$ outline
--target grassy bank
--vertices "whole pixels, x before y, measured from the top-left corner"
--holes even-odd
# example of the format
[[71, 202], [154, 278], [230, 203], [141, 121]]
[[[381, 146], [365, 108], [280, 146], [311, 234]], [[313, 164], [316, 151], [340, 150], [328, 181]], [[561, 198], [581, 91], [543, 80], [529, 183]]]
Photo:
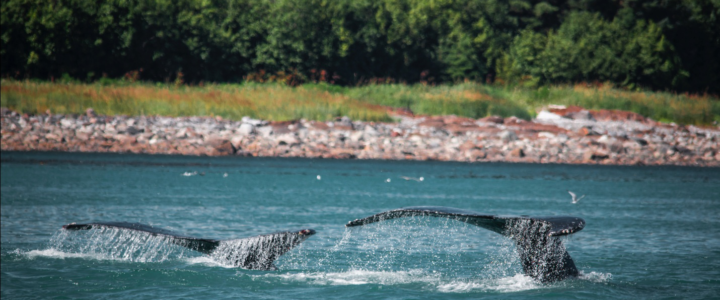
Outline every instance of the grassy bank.
[[48, 109], [54, 113], [82, 113], [90, 106], [99, 114], [110, 115], [143, 115], [184, 116], [219, 116], [229, 119], [238, 120], [245, 116], [277, 121], [294, 120], [304, 118], [310, 120], [324, 120], [346, 115], [354, 119], [377, 121], [392, 121], [383, 107], [351, 99], [345, 95], [301, 87], [296, 88], [280, 85], [261, 84], [219, 85], [194, 86], [156, 85], [141, 83], [104, 85], [75, 83], [59, 84], [44, 82], [12, 81], [2, 80], [1, 106], [28, 113], [43, 113]]
[[469, 83], [436, 86], [391, 84], [345, 87], [323, 84], [308, 84], [293, 88], [277, 84], [259, 84], [253, 83], [194, 86], [119, 82], [107, 85], [75, 83], [57, 83], [2, 80], [1, 106], [27, 113], [43, 113], [48, 109], [54, 113], [83, 113], [86, 108], [91, 107], [101, 114], [185, 116], [201, 115], [237, 119], [246, 116], [278, 121], [304, 118], [310, 120], [325, 120], [346, 115], [353, 119], [371, 121], [391, 121], [384, 107], [408, 108], [418, 115], [456, 115], [479, 118], [491, 115], [512, 116], [528, 119], [534, 116], [540, 107], [550, 104], [576, 105], [591, 109], [616, 109], [632, 111], [656, 120], [689, 124], [709, 124], [720, 120], [720, 98], [708, 96], [682, 95], [660, 92], [633, 92], [600, 85], [592, 86], [583, 85], [528, 88], [488, 85]]

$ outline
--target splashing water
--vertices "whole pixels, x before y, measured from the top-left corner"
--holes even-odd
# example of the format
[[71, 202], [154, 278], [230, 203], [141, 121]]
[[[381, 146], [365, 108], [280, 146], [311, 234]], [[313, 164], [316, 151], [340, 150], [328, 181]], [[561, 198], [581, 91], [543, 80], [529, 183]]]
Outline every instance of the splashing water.
[[191, 251], [171, 243], [167, 237], [153, 235], [148, 233], [118, 229], [119, 228], [98, 227], [84, 232], [72, 232], [65, 230], [60, 230], [54, 234], [50, 241], [50, 251], [56, 251], [60, 253], [65, 253], [67, 257], [75, 257], [72, 255], [82, 255], [107, 260], [113, 260], [137, 262], [162, 262], [171, 259], [180, 259], [190, 255]]
[[612, 279], [612, 275], [611, 273], [607, 273], [595, 272], [593, 271], [586, 274], [581, 272], [579, 278], [580, 279], [598, 283], [603, 283], [608, 282]]
[[[487, 247], [488, 234], [480, 231], [476, 227], [462, 224], [452, 220], [442, 219], [431, 219], [419, 217], [393, 220], [359, 228], [347, 228], [347, 238], [342, 241], [343, 247], [340, 251], [344, 252], [350, 269], [389, 271], [404, 270], [416, 268], [424, 268], [445, 274], [459, 274], [461, 269], [473, 268], [484, 263], [488, 258], [484, 252], [478, 250]], [[496, 240], [490, 236], [491, 241]]]
[[311, 274], [371, 274], [366, 272], [388, 272], [393, 274], [422, 269], [433, 277], [452, 278], [456, 280], [468, 280], [487, 279], [511, 276], [523, 272], [519, 267], [515, 244], [512, 240], [469, 224], [461, 223], [453, 220], [417, 217], [391, 220], [367, 226], [346, 228], [341, 237], [331, 246], [324, 249], [311, 250], [307, 253], [295, 252], [283, 257], [282, 262], [283, 269], [302, 270]]

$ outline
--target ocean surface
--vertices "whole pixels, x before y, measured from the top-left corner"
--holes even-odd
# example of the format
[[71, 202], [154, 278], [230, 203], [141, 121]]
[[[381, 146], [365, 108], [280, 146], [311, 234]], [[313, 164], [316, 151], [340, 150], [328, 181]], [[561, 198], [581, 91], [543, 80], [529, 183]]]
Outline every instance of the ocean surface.
[[[271, 158], [224, 158], [97, 154], [1, 152], [1, 295], [3, 299], [91, 298], [134, 299], [174, 298], [233, 299], [467, 299], [485, 298], [586, 299], [708, 299], [720, 296], [720, 168], [593, 166], [473, 163], [289, 159]], [[500, 215], [568, 215], [584, 218], [586, 227], [563, 240], [582, 276], [550, 284], [539, 284], [523, 274], [513, 241], [500, 235], [471, 225], [442, 218], [420, 217], [397, 219], [348, 229], [344, 226], [348, 221], [391, 209], [421, 205], [446, 206]], [[62, 224], [96, 221], [139, 222], [203, 238], [233, 239], [286, 230], [312, 228], [318, 232], [276, 261], [276, 271], [257, 271], [234, 268], [205, 255], [135, 233], [121, 239], [116, 232], [97, 230], [67, 232], [61, 229]], [[567, 189], [586, 197], [572, 205]]]

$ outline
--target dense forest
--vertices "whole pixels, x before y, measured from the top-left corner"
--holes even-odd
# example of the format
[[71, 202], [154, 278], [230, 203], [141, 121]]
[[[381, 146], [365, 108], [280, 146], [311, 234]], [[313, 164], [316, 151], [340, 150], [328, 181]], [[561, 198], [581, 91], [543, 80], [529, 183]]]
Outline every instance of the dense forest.
[[87, 81], [125, 76], [133, 80], [199, 82], [233, 82], [279, 78], [297, 83], [308, 81], [324, 81], [346, 85], [356, 85], [365, 82], [417, 82], [438, 83], [468, 80], [512, 84], [539, 85], [580, 82], [611, 82], [617, 86], [700, 93], [719, 93], [720, 86], [720, 1], [716, 0], [566, 0], [546, 1], [524, 0], [229, 0], [54, 0], [4, 0], [2, 4], [1, 76], [12, 78], [35, 78], [47, 80], [65, 77]]

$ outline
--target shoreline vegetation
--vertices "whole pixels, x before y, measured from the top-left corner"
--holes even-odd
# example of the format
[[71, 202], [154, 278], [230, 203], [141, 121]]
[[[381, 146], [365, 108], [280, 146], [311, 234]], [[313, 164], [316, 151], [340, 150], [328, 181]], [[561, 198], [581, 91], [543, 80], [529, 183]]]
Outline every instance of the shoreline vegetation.
[[719, 102], [716, 97], [650, 92], [633, 92], [598, 84], [528, 88], [464, 83], [452, 85], [430, 85], [376, 84], [353, 87], [342, 87], [325, 84], [307, 84], [291, 87], [276, 83], [211, 84], [196, 86], [118, 81], [110, 84], [68, 82], [62, 83], [4, 80], [2, 84], [2, 151], [52, 151], [129, 153], [354, 159], [427, 160], [474, 162], [506, 162], [583, 164], [720, 166], [720, 129], [717, 125]]
[[577, 106], [593, 110], [607, 109], [629, 111], [661, 122], [694, 125], [716, 125], [720, 120], [720, 99], [716, 96], [644, 91], [631, 91], [615, 88], [609, 83], [546, 86], [538, 88], [502, 85], [487, 85], [471, 82], [438, 85], [418, 84], [371, 84], [353, 87], [345, 87], [323, 83], [312, 83], [291, 87], [279, 82], [261, 83], [248, 81], [238, 84], [210, 84], [196, 85], [151, 83], [115, 80], [109, 82], [83, 83], [71, 80], [63, 82], [1, 80], [0, 106], [22, 113], [41, 114], [48, 112], [62, 114], [84, 114], [87, 108], [93, 108], [98, 114], [107, 115], [187, 117], [192, 116], [218, 116], [228, 120], [240, 120], [245, 117], [274, 121], [291, 121], [303, 119], [314, 121], [329, 121], [345, 115], [353, 120], [377, 122], [393, 122], [392, 114], [399, 112], [421, 116], [438, 116], [453, 115], [475, 119], [492, 116], [509, 117], [531, 120], [545, 107], [552, 105]]

